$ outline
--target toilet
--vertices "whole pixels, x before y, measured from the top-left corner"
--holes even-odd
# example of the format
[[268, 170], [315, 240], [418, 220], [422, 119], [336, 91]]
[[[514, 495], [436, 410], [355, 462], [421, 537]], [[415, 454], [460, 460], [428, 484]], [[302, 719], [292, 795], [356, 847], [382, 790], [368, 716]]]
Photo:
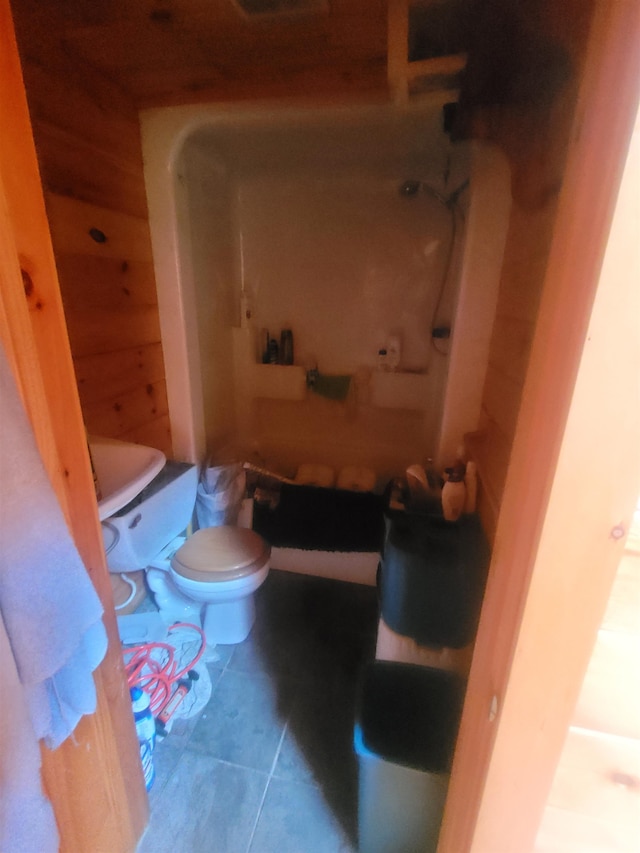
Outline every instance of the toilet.
[[208, 645], [240, 643], [249, 635], [255, 619], [254, 593], [266, 579], [269, 569], [270, 545], [250, 528], [227, 526], [204, 528], [187, 537], [182, 534], [191, 520], [197, 491], [197, 469], [191, 465], [169, 462], [156, 479], [130, 504], [102, 523], [109, 571], [122, 573], [145, 567], [148, 583], [163, 619], [168, 625], [178, 621], [194, 622], [203, 628]]
[[223, 526], [202, 529], [196, 532], [175, 552], [170, 564], [170, 578], [184, 598], [204, 604], [202, 626], [209, 644], [235, 644], [243, 641], [249, 634], [255, 619], [254, 593], [266, 579], [269, 569], [270, 547], [256, 532], [245, 528]]

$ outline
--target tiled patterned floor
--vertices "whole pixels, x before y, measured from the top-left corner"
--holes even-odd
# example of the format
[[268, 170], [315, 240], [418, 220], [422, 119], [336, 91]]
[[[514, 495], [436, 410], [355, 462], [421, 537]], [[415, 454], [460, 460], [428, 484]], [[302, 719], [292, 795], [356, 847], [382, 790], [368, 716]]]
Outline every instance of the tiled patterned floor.
[[358, 676], [364, 661], [374, 657], [377, 606], [374, 588], [273, 570], [256, 596], [257, 619], [250, 637], [242, 644], [217, 648], [221, 660], [209, 665], [213, 686], [211, 700], [197, 719], [177, 721], [169, 736], [155, 748], [156, 778], [150, 797], [151, 821], [138, 849], [139, 853], [331, 853], [356, 850], [357, 806], [357, 762], [351, 745]]

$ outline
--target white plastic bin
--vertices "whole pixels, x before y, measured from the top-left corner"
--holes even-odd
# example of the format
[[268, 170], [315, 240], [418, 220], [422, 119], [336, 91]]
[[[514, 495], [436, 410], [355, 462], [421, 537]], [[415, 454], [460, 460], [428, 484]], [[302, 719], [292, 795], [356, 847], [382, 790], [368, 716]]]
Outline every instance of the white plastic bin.
[[236, 525], [245, 493], [246, 483], [246, 476], [242, 463], [237, 462], [215, 466], [206, 467], [202, 473], [197, 487], [196, 504], [196, 516], [199, 529], [225, 525]]

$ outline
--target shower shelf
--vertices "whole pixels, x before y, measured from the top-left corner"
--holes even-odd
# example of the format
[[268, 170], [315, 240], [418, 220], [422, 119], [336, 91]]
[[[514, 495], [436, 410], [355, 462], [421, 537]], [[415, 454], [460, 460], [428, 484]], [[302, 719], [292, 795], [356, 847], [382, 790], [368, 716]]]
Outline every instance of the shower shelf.
[[289, 365], [253, 364], [251, 369], [252, 373], [253, 397], [286, 400], [303, 400], [306, 396], [306, 372], [302, 366]]

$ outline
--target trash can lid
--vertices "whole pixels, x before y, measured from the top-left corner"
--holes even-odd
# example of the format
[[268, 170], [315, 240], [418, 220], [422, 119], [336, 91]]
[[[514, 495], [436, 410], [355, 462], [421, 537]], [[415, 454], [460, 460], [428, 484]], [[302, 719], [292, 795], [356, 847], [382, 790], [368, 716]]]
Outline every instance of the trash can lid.
[[444, 773], [450, 770], [465, 692], [465, 680], [453, 672], [410, 664], [376, 661], [365, 668], [357, 721], [363, 745], [368, 751], [386, 760], [422, 771]]

